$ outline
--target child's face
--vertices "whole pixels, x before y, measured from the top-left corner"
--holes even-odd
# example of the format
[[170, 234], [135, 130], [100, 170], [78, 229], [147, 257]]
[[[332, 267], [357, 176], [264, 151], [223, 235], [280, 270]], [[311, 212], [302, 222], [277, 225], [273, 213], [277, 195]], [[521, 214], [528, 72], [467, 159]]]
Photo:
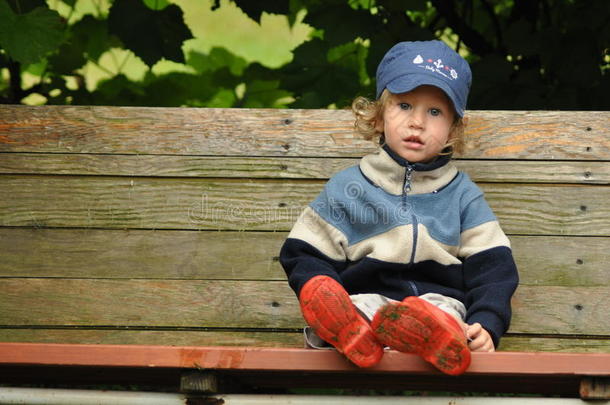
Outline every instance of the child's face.
[[427, 162], [435, 158], [443, 149], [450, 136], [455, 115], [452, 103], [441, 89], [436, 87], [425, 85], [406, 93], [391, 95], [383, 110], [383, 121], [379, 126], [380, 131], [382, 125], [386, 143], [398, 155], [412, 163], [421, 162]]

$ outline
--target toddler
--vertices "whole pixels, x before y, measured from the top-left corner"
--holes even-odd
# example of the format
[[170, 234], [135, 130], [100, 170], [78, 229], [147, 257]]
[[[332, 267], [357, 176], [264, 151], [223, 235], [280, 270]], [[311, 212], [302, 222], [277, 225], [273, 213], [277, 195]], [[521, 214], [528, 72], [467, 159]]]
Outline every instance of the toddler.
[[360, 163], [333, 176], [315, 200], [303, 211], [281, 249], [280, 260], [291, 286], [298, 296], [304, 319], [319, 338], [333, 346], [359, 367], [372, 367], [382, 359], [384, 347], [419, 355], [446, 374], [462, 374], [470, 365], [470, 351], [493, 351], [508, 328], [511, 316], [510, 300], [518, 284], [518, 276], [508, 240], [478, 187], [452, 164], [450, 156], [462, 146], [465, 108], [471, 81], [470, 67], [464, 59], [441, 41], [400, 42], [387, 51], [376, 72], [377, 97], [374, 102], [358, 97], [352, 106], [356, 116], [355, 128], [368, 139], [379, 138], [379, 150], [361, 159]]

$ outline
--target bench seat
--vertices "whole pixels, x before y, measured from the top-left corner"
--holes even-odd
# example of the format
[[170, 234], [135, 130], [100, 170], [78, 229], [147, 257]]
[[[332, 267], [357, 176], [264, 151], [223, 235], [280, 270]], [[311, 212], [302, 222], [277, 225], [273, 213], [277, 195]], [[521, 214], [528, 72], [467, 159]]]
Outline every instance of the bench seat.
[[125, 373], [137, 374], [140, 384], [149, 378], [149, 383], [177, 384], [177, 379], [187, 370], [204, 371], [221, 380], [237, 379], [243, 384], [261, 389], [298, 388], [341, 388], [456, 391], [461, 392], [503, 392], [527, 394], [561, 395], [567, 397], [595, 398], [600, 393], [592, 389], [593, 385], [610, 382], [610, 355], [594, 353], [497, 352], [493, 353], [473, 353], [472, 365], [464, 375], [457, 377], [444, 375], [417, 356], [388, 350], [380, 363], [374, 367], [366, 369], [356, 367], [335, 351], [291, 348], [204, 346], [87, 345], [77, 344], [0, 343], [0, 371], [18, 367], [22, 369], [22, 374], [57, 377], [57, 368], [72, 369], [69, 379], [73, 384], [76, 374], [88, 382], [109, 383], [122, 382]]
[[510, 239], [521, 280], [513, 301], [513, 321], [496, 354], [475, 354], [472, 368], [457, 380], [441, 375], [412, 356], [390, 352], [374, 370], [357, 370], [334, 352], [301, 350], [303, 319], [278, 260], [279, 248], [302, 209], [319, 193], [329, 176], [353, 164], [376, 147], [353, 133], [351, 112], [342, 110], [301, 110], [4, 105], [0, 107], [0, 343], [1, 383], [35, 384], [41, 381], [91, 381], [154, 382], [174, 388], [186, 370], [240, 386], [224, 393], [255, 389], [265, 392], [293, 387], [393, 388], [460, 392], [464, 390], [608, 398], [607, 381], [610, 364], [610, 277], [610, 112], [548, 111], [469, 111], [466, 149], [454, 160], [482, 189]]

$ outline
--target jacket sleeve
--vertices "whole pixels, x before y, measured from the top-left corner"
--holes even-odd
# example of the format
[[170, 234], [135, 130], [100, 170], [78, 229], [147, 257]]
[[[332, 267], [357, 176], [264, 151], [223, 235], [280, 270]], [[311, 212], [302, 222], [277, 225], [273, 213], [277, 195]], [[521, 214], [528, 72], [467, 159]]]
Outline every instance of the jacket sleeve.
[[511, 298], [518, 285], [518, 273], [512, 254], [510, 243], [481, 193], [477, 197], [470, 201], [462, 212], [462, 229], [459, 255], [462, 259], [465, 293], [465, 304], [467, 309], [466, 322], [470, 324], [478, 322], [489, 332], [497, 349], [501, 337], [509, 328], [511, 317]]
[[318, 275], [325, 275], [331, 277], [342, 284], [339, 274], [347, 265], [346, 255], [344, 249], [347, 242], [345, 237], [339, 230], [328, 223], [310, 206], [305, 209], [296, 222], [280, 251], [280, 262], [286, 273], [290, 286], [298, 296], [303, 285], [310, 279]]

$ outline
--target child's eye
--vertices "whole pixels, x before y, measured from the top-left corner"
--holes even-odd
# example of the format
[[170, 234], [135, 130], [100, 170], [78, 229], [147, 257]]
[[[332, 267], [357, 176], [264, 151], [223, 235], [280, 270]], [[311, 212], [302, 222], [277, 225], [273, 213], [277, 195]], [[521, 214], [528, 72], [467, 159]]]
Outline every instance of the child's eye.
[[399, 107], [404, 110], [407, 110], [411, 108], [411, 105], [408, 103], [399, 103]]
[[441, 115], [441, 110], [439, 109], [434, 108], [430, 109], [430, 114], [433, 116], [437, 116]]

